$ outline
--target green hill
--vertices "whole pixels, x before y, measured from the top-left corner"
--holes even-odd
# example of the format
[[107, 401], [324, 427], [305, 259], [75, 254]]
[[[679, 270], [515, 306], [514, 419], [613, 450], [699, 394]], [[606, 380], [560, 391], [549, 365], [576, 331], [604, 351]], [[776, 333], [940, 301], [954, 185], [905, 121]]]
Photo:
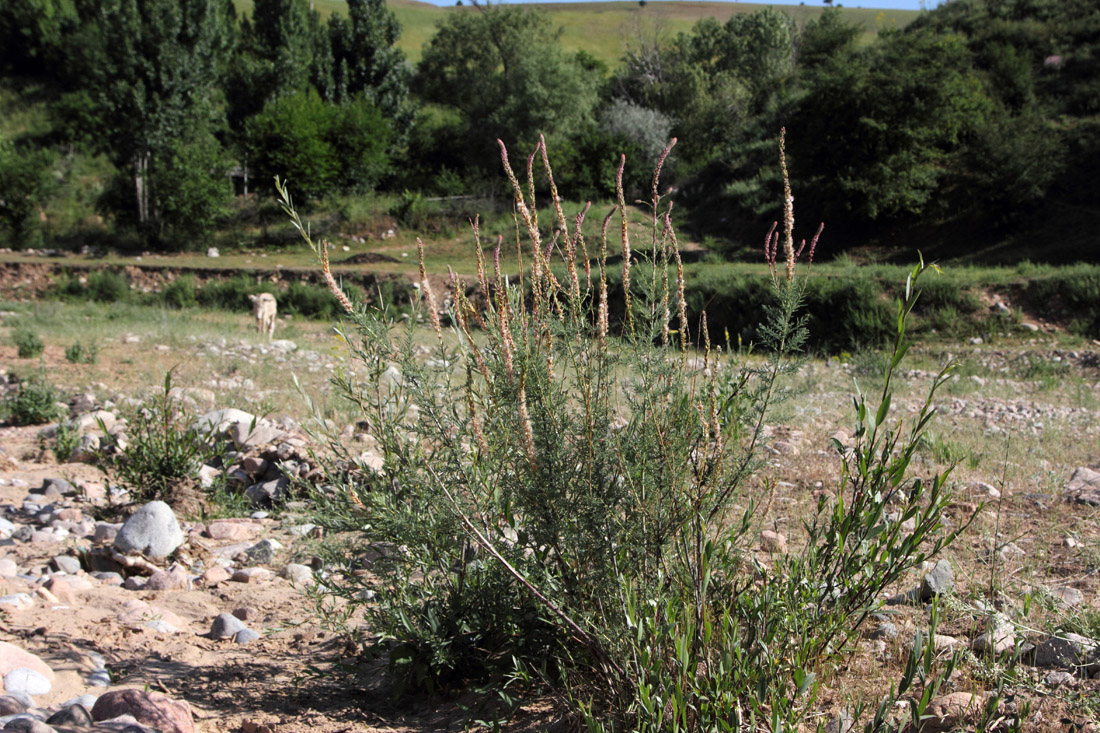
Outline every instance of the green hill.
[[[699, 19], [713, 17], [723, 22], [736, 13], [751, 13], [768, 5], [742, 2], [672, 2], [650, 1], [641, 7], [636, 1], [535, 4], [549, 12], [562, 31], [562, 44], [568, 51], [585, 50], [613, 68], [618, 65], [625, 49], [626, 39], [637, 35], [639, 27], [651, 37], [655, 29], [670, 35], [689, 30]], [[434, 35], [436, 24], [450, 12], [478, 12], [467, 3], [462, 6], [441, 7], [413, 0], [389, 0], [389, 5], [402, 25], [402, 35], [399, 44], [414, 63], [420, 59], [422, 46]], [[919, 11], [883, 10], [868, 8], [844, 8], [845, 19], [863, 27], [868, 39], [881, 29], [905, 26], [919, 15]], [[792, 15], [800, 24], [820, 15], [825, 7], [780, 5], [775, 7]], [[345, 5], [341, 0], [314, 0], [323, 18], [334, 12], [342, 12]], [[252, 0], [235, 0], [239, 11], [250, 12]]]

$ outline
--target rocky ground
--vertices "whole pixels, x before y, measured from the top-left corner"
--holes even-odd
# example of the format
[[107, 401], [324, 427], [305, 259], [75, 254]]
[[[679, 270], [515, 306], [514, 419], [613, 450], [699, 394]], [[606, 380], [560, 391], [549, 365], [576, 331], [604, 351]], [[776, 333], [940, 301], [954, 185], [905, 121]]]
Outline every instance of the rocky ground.
[[[76, 730], [279, 732], [462, 729], [468, 700], [389, 700], [382, 669], [365, 664], [332, 628], [309, 591], [318, 582], [340, 582], [339, 571], [325, 564], [325, 537], [309, 522], [305, 506], [285, 503], [288, 474], [312, 483], [321, 480], [309, 450], [317, 444], [298, 427], [303, 416], [287, 397], [286, 372], [322, 380], [341, 360], [309, 333], [268, 345], [227, 333], [131, 336], [122, 325], [101, 350], [101, 367], [73, 368], [48, 345], [44, 372], [67, 386], [67, 420], [81, 434], [70, 462], [58, 462], [51, 449], [57, 427], [0, 427], [0, 711], [3, 730], [46, 731]], [[960, 651], [965, 661], [935, 704], [931, 730], [966, 730], [989, 693], [1000, 688], [1005, 720], [1031, 705], [1024, 731], [1086, 730], [1097, 721], [1100, 662], [1100, 457], [1100, 380], [1095, 347], [1028, 335], [1005, 343], [921, 348], [900, 386], [894, 409], [904, 417], [916, 412], [939, 363], [951, 356], [961, 362], [960, 373], [937, 399], [940, 415], [915, 469], [925, 475], [957, 462], [949, 524], [963, 522], [984, 501], [986, 506], [970, 529], [949, 551], [892, 590], [882, 613], [872, 618], [856, 651], [823, 679], [819, 709], [811, 721], [846, 730], [839, 711], [858, 699], [875, 699], [898, 675], [916, 632], [927, 627], [928, 601], [939, 595], [944, 617], [936, 643], [942, 654]], [[872, 384], [875, 370], [854, 359], [810, 362], [792, 382], [796, 392], [769, 431], [758, 552], [797, 552], [801, 517], [838, 481], [839, 460], [830, 439], [849, 442], [851, 379]], [[183, 364], [172, 396], [215, 430], [230, 452], [168, 498], [172, 505], [134, 500], [86, 459], [132, 438], [127, 422], [156, 392], [135, 385], [157, 357]], [[225, 476], [250, 505], [219, 506], [202, 492], [202, 484]], [[517, 720], [514, 729], [543, 730], [557, 725], [551, 707], [535, 705]], [[344, 414], [333, 425], [350, 446], [363, 447], [354, 418]], [[0, 361], [19, 365], [11, 347], [3, 346]], [[270, 406], [250, 413], [216, 406]]]

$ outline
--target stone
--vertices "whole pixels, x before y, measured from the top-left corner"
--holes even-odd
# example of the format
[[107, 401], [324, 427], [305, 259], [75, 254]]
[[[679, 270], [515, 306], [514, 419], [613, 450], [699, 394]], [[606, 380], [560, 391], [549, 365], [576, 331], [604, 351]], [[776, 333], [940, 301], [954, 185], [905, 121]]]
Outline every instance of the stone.
[[88, 677], [87, 681], [89, 686], [98, 687], [109, 687], [111, 683], [110, 673], [104, 669], [93, 671]]
[[163, 694], [151, 691], [133, 690], [114, 690], [106, 693], [98, 698], [91, 711], [94, 721], [103, 721], [126, 714], [132, 715], [139, 723], [160, 729], [161, 733], [193, 733], [194, 729], [190, 707], [186, 702], [175, 700]]
[[155, 619], [146, 622], [143, 628], [151, 630], [157, 633], [170, 634], [180, 633], [180, 629], [168, 622], [162, 619]]
[[760, 542], [762, 549], [770, 553], [786, 553], [787, 549], [787, 541], [784, 535], [770, 530], [763, 530], [760, 534]]
[[161, 501], [153, 501], [138, 509], [123, 525], [114, 541], [114, 547], [124, 553], [137, 552], [155, 559], [165, 558], [182, 544], [184, 537], [174, 513], [168, 505]]
[[20, 570], [14, 560], [4, 557], [6, 558], [0, 558], [0, 576], [5, 577], [13, 577], [19, 574]]
[[18, 698], [8, 695], [0, 695], [0, 716], [14, 715], [23, 712], [28, 708]]
[[217, 258], [221, 255], [217, 247], [209, 247], [207, 251], [207, 258]]
[[243, 561], [249, 564], [255, 565], [260, 564], [269, 564], [273, 562], [277, 552], [283, 549], [282, 545], [275, 540], [271, 539], [264, 539], [247, 549], [243, 554]]
[[78, 704], [73, 704], [55, 713], [45, 721], [51, 725], [65, 725], [92, 726], [94, 721], [89, 710], [84, 705]]
[[921, 729], [922, 733], [945, 733], [949, 731], [962, 730], [982, 712], [985, 706], [984, 696], [965, 692], [956, 692], [934, 699], [929, 705], [926, 711], [926, 718]]
[[54, 678], [54, 674], [51, 668], [38, 657], [12, 644], [0, 641], [0, 675], [6, 676], [10, 672], [16, 669], [23, 668], [35, 671], [51, 682]]
[[1014, 626], [1009, 619], [1001, 614], [996, 614], [986, 621], [986, 631], [974, 639], [971, 646], [976, 653], [984, 653], [991, 652], [997, 655], [1014, 651], [1015, 645]]
[[262, 526], [249, 522], [229, 520], [216, 520], [207, 525], [206, 534], [211, 538], [217, 540], [227, 540], [237, 542], [249, 540], [262, 530]]
[[31, 669], [21, 667], [13, 670], [4, 675], [4, 689], [8, 694], [17, 695], [21, 694], [35, 696], [48, 694], [52, 688], [52, 682], [42, 674]]
[[209, 432], [217, 434], [224, 434], [231, 425], [243, 423], [247, 426], [259, 421], [256, 416], [238, 409], [228, 408], [211, 411], [203, 415], [194, 423], [194, 427], [201, 432]]
[[313, 572], [311, 568], [304, 565], [291, 563], [285, 566], [282, 575], [294, 585], [307, 585], [313, 582]]
[[952, 565], [946, 560], [939, 560], [931, 571], [924, 576], [920, 589], [919, 596], [921, 601], [927, 602], [939, 595], [950, 592], [954, 589], [954, 577]]
[[269, 569], [258, 567], [251, 567], [238, 570], [233, 573], [230, 581], [253, 584], [269, 580], [273, 577], [273, 573]]
[[1063, 489], [1067, 497], [1072, 499], [1077, 503], [1100, 508], [1100, 473], [1087, 467], [1078, 467], [1073, 473], [1069, 481]]
[[42, 588], [48, 591], [56, 598], [57, 602], [69, 605], [75, 603], [76, 599], [75, 593], [71, 585], [61, 578], [53, 577], [46, 581]]
[[122, 610], [116, 617], [120, 624], [134, 628], [144, 628], [150, 620], [163, 620], [177, 628], [182, 628], [187, 625], [180, 617], [171, 611], [158, 607], [137, 599], [131, 599], [122, 604]]
[[1053, 598], [1061, 605], [1068, 608], [1073, 608], [1078, 606], [1084, 601], [1083, 594], [1077, 589], [1069, 586], [1051, 589], [1050, 592]]
[[870, 639], [893, 639], [897, 637], [898, 633], [896, 625], [891, 622], [884, 622], [870, 634]]
[[250, 629], [244, 628], [239, 631], [234, 637], [234, 642], [238, 644], [247, 644], [260, 638], [260, 635], [256, 632]]
[[824, 733], [852, 733], [855, 729], [855, 721], [850, 712], [844, 711], [829, 720], [824, 727]]
[[284, 477], [251, 485], [245, 489], [245, 493], [255, 506], [266, 506], [285, 498], [289, 485], [289, 480]]
[[221, 470], [212, 466], [204, 464], [198, 469], [198, 477], [200, 482], [200, 486], [207, 489], [212, 488], [217, 480], [222, 474]]
[[230, 580], [231, 574], [224, 567], [216, 566], [207, 569], [200, 577], [200, 582], [205, 585], [210, 586]]
[[258, 621], [260, 617], [260, 611], [254, 607], [248, 606], [244, 606], [234, 610], [232, 615], [244, 622]]
[[80, 572], [81, 566], [79, 559], [69, 555], [62, 555], [54, 557], [51, 562], [51, 566], [58, 571], [70, 575], [74, 575]]
[[785, 441], [775, 441], [771, 446], [778, 455], [795, 456], [801, 455], [798, 447], [792, 443]]
[[76, 490], [72, 484], [67, 480], [62, 478], [45, 478], [38, 492], [44, 495], [48, 495], [52, 492], [56, 492], [61, 496], [72, 496], [76, 494]]
[[94, 529], [93, 541], [102, 544], [113, 544], [122, 525], [121, 523], [97, 522]]
[[1078, 683], [1077, 678], [1071, 673], [1057, 670], [1046, 673], [1043, 678], [1043, 683], [1048, 686], [1053, 688], [1064, 687], [1076, 687]]
[[933, 647], [936, 652], [952, 649], [960, 644], [960, 641], [956, 638], [951, 636], [939, 634], [935, 634], [933, 637]]
[[1042, 668], [1054, 668], [1082, 670], [1090, 674], [1100, 670], [1100, 643], [1074, 633], [1066, 633], [1058, 637], [1051, 636], [1037, 644], [1029, 656], [1031, 665]]
[[210, 637], [214, 639], [222, 639], [234, 637], [239, 632], [246, 629], [245, 625], [240, 619], [233, 615], [228, 613], [221, 613], [213, 621], [210, 633]]
[[145, 585], [143, 590], [158, 591], [181, 590], [191, 590], [191, 577], [188, 571], [182, 566], [174, 563], [169, 569], [157, 571], [150, 577]]
[[55, 729], [42, 721], [26, 717], [11, 719], [2, 730], [7, 731], [16, 731], [20, 733], [57, 733]]
[[282, 430], [264, 425], [257, 425], [253, 428], [250, 424], [242, 423], [236, 423], [228, 427], [227, 433], [238, 449], [244, 450], [270, 444], [279, 440], [284, 434]]

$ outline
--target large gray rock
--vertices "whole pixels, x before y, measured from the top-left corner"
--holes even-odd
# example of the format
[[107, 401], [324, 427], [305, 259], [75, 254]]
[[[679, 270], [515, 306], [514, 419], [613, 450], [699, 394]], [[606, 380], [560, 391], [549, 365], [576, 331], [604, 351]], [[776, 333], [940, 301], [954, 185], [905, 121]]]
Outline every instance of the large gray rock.
[[211, 638], [216, 639], [223, 639], [235, 637], [238, 632], [246, 629], [245, 624], [234, 615], [227, 613], [221, 613], [213, 621], [210, 633]]
[[201, 432], [211, 432], [223, 435], [233, 424], [243, 424], [247, 426], [259, 420], [254, 415], [234, 408], [225, 408], [211, 411], [205, 414], [196, 421], [194, 427]]
[[931, 571], [924, 576], [920, 589], [920, 600], [927, 602], [939, 595], [950, 592], [954, 589], [954, 577], [952, 565], [946, 560], [940, 560]]
[[183, 543], [184, 535], [172, 510], [165, 502], [154, 501], [140, 508], [123, 524], [114, 541], [114, 547], [124, 553], [140, 552], [151, 558], [165, 558]]
[[1015, 628], [1011, 621], [1001, 614], [994, 614], [986, 623], [986, 630], [972, 641], [972, 648], [975, 652], [982, 653], [992, 652], [997, 655], [1015, 650]]
[[1035, 646], [1030, 656], [1030, 661], [1033, 666], [1046, 668], [1081, 669], [1090, 675], [1100, 670], [1100, 642], [1073, 633], [1064, 633], [1057, 637], [1049, 637]]

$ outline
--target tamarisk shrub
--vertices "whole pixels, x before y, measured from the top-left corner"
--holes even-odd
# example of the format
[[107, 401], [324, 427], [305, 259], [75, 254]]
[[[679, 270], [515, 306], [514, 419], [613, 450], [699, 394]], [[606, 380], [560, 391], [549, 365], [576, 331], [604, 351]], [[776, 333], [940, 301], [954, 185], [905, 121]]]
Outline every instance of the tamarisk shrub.
[[[632, 222], [618, 173], [618, 200], [593, 238], [586, 233], [587, 207], [571, 221], [563, 214], [544, 140], [527, 159], [522, 183], [502, 143], [501, 160], [513, 191], [521, 275], [510, 279], [500, 270], [500, 245], [486, 253], [476, 219], [472, 224], [478, 276], [470, 289], [451, 272], [452, 304], [441, 319], [439, 296], [421, 261], [418, 312], [431, 326], [431, 355], [418, 357], [414, 326], [388, 320], [383, 310], [352, 306], [329, 271], [326, 242], [314, 242], [284, 184], [275, 179], [283, 207], [310, 247], [347, 318], [336, 332], [358, 363], [359, 379], [337, 370], [331, 381], [360, 411], [374, 443], [356, 456], [333, 439], [329, 492], [317, 494], [321, 522], [354, 533], [346, 561], [371, 570], [319, 589], [349, 599], [339, 623], [365, 604], [367, 629], [342, 628], [388, 661], [395, 691], [451, 689], [475, 683], [506, 708], [526, 693], [552, 691], [591, 730], [730, 730], [758, 721], [777, 731], [796, 724], [813, 704], [820, 665], [840, 654], [889, 583], [956, 537], [941, 532], [946, 476], [927, 482], [906, 478], [913, 447], [934, 412], [929, 401], [908, 433], [889, 421], [891, 378], [906, 351], [905, 326], [925, 265], [915, 267], [898, 312], [896, 345], [878, 402], [856, 398], [856, 444], [844, 453], [836, 504], [821, 503], [805, 524], [802, 550], [765, 563], [752, 552], [757, 506], [746, 488], [762, 465], [759, 455], [767, 412], [783, 397], [782, 377], [796, 368], [806, 333], [799, 311], [806, 282], [795, 251], [793, 199], [787, 186], [784, 227], [766, 238], [773, 294], [757, 357], [710, 343], [704, 312], [699, 323], [688, 323], [681, 264], [669, 205], [660, 192], [660, 171], [675, 139], [659, 157], [644, 222]], [[545, 235], [534, 202], [536, 168], [547, 177], [555, 234]], [[895, 494], [902, 496], [900, 518], [886, 519], [884, 505]], [[618, 251], [618, 289], [608, 287], [611, 247]], [[631, 241], [644, 230], [643, 247]]]

